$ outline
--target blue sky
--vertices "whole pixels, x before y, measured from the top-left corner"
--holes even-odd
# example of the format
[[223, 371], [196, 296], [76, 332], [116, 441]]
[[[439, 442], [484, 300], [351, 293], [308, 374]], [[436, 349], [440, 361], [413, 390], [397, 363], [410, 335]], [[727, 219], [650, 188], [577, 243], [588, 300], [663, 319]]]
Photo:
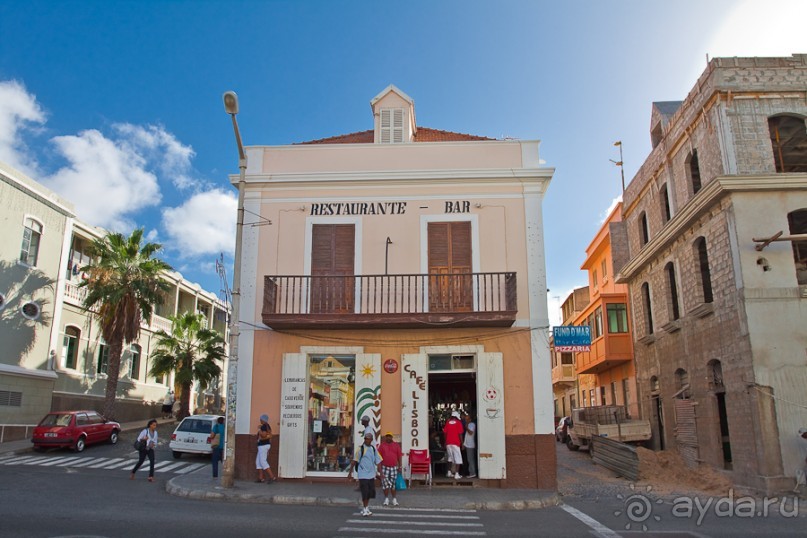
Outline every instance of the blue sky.
[[285, 144], [373, 128], [368, 101], [389, 84], [395, 84], [415, 100], [419, 125], [486, 136], [542, 139], [541, 158], [557, 170], [544, 203], [550, 314], [557, 323], [558, 305], [574, 287], [587, 283], [581, 270], [586, 248], [621, 189], [615, 140], [623, 140], [626, 181], [630, 180], [650, 150], [649, 122], [651, 102], [683, 99], [705, 67], [707, 57], [806, 53], [807, 35], [800, 26], [807, 17], [807, 3], [798, 0], [622, 1], [422, 1], [398, 2], [100, 1], [3, 1], [0, 8], [0, 158], [73, 201], [82, 220], [121, 232], [144, 226], [152, 239], [165, 245], [164, 258], [187, 278], [216, 293], [221, 287], [213, 265], [220, 252], [232, 263], [236, 196], [226, 177], [237, 172], [237, 156], [229, 117], [223, 112], [221, 93], [236, 90], [242, 103], [239, 121], [245, 144]]

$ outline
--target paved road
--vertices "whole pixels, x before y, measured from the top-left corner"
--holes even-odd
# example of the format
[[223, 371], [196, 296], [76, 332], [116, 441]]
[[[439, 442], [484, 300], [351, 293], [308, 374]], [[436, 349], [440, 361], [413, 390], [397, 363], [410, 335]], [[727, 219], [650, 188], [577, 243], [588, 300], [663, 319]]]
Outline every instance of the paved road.
[[[155, 483], [128, 480], [128, 470], [135, 459], [131, 444], [136, 431], [123, 436], [119, 444], [90, 447], [82, 454], [58, 451], [0, 459], [0, 538], [15, 537], [53, 538], [71, 536], [120, 537], [163, 536], [219, 537], [224, 536], [366, 537], [460, 536], [521, 537], [630, 537], [635, 536], [677, 538], [768, 535], [773, 536], [807, 536], [807, 505], [791, 517], [793, 505], [772, 505], [767, 516], [738, 517], [736, 507], [732, 516], [717, 515], [714, 504], [690, 517], [672, 514], [675, 498], [656, 495], [611, 475], [607, 470], [593, 466], [586, 454], [558, 450], [560, 488], [566, 503], [560, 507], [529, 511], [494, 511], [414, 509], [405, 508], [405, 491], [401, 495], [404, 506], [396, 508], [375, 507], [373, 517], [362, 517], [357, 507], [290, 506], [197, 501], [165, 494], [165, 483], [179, 472], [209, 473], [206, 457], [173, 459], [166, 444], [173, 426], [165, 426], [157, 452], [158, 469]], [[632, 508], [638, 501], [643, 509], [645, 513]], [[708, 499], [704, 496], [698, 500], [703, 508]]]

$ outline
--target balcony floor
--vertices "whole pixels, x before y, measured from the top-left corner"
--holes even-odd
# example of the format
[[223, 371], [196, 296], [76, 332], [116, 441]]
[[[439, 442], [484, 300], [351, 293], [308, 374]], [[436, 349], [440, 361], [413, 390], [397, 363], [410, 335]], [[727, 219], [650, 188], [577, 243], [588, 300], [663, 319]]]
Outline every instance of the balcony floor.
[[439, 327], [455, 327], [459, 328], [476, 327], [511, 327], [516, 319], [516, 311], [500, 311], [498, 312], [458, 312], [387, 314], [273, 314], [264, 313], [261, 318], [264, 324], [275, 330], [302, 329], [405, 329]]

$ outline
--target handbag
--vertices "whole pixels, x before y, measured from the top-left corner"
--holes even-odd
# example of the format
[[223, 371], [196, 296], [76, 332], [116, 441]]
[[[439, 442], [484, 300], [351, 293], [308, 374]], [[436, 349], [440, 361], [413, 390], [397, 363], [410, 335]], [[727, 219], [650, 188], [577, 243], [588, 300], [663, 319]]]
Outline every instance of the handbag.
[[211, 444], [211, 448], [216, 448], [220, 446], [220, 440], [221, 442], [220, 434], [216, 433], [212, 434], [210, 444]]
[[407, 489], [405, 480], [402, 473], [398, 472], [396, 479], [395, 488], [397, 491], [401, 491]]
[[133, 444], [134, 449], [138, 451], [138, 452], [141, 451], [145, 450], [146, 445], [146, 441], [144, 440], [136, 439]]

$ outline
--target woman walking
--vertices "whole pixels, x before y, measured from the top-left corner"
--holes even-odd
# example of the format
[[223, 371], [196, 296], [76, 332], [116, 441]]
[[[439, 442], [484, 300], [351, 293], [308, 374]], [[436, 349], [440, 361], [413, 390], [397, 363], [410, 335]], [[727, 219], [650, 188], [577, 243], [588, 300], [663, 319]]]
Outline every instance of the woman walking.
[[148, 478], [149, 482], [153, 482], [155, 460], [154, 451], [157, 445], [158, 438], [157, 427], [157, 422], [154, 418], [147, 422], [147, 427], [141, 431], [136, 440], [142, 443], [139, 452], [139, 459], [131, 473], [130, 479], [135, 480], [135, 474], [144, 462], [146, 457], [149, 457], [150, 466]]
[[210, 437], [211, 447], [212, 474], [213, 478], [218, 478], [218, 469], [219, 463], [222, 459], [226, 434], [225, 435], [224, 417], [218, 417], [215, 425], [213, 425]]
[[[268, 483], [274, 482], [275, 478], [268, 462], [268, 455], [271, 445], [272, 431], [268, 421], [268, 416], [265, 414], [260, 416], [260, 426], [257, 432], [257, 447], [256, 468], [258, 472], [258, 477], [257, 482], [262, 483], [266, 482], [268, 477]], [[269, 476], [265, 479], [264, 473]]]

